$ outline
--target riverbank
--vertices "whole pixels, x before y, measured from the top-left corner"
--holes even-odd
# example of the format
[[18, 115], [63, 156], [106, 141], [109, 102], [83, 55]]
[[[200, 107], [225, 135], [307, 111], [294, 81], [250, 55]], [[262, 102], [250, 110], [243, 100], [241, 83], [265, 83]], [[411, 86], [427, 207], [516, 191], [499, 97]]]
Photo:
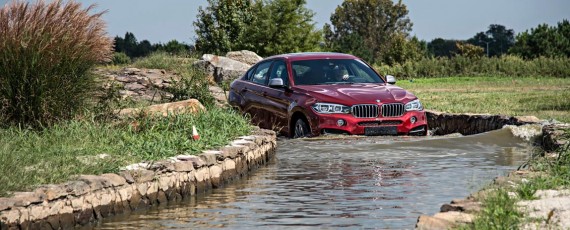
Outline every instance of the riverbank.
[[538, 148], [537, 153], [519, 170], [512, 172], [507, 176], [497, 178], [487, 187], [463, 199], [453, 199], [450, 204], [442, 205], [439, 212], [433, 216], [420, 216], [416, 225], [416, 229], [449, 229], [453, 228], [468, 229], [511, 229], [515, 228], [530, 229], [570, 229], [569, 215], [570, 193], [567, 188], [570, 184], [570, 173], [568, 169], [570, 164], [570, 124], [558, 124], [543, 125], [541, 138], [537, 140]]
[[116, 174], [112, 173], [97, 175], [82, 175], [75, 179], [62, 184], [56, 184], [41, 186], [30, 192], [15, 192], [11, 198], [0, 198], [0, 229], [18, 228], [23, 229], [66, 229], [86, 224], [113, 215], [121, 214], [159, 204], [179, 201], [187, 197], [202, 193], [208, 190], [221, 187], [225, 183], [244, 176], [250, 171], [265, 164], [274, 154], [276, 143], [276, 134], [272, 131], [256, 129], [250, 135], [240, 137], [228, 145], [216, 150], [206, 151], [198, 155], [180, 155], [159, 161], [134, 164], [128, 166]]

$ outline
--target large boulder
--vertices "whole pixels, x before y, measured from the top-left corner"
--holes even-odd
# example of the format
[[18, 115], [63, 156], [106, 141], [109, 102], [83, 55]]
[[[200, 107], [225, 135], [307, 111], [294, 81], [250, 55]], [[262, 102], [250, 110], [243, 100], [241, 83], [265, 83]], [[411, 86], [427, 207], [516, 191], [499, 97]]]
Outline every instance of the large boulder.
[[231, 81], [236, 79], [244, 74], [251, 66], [251, 65], [244, 63], [225, 57], [209, 54], [204, 54], [201, 59], [194, 63], [194, 65], [204, 69], [207, 75], [213, 77], [216, 83], [221, 83], [225, 81]]
[[122, 109], [114, 112], [120, 117], [136, 117], [142, 113], [146, 115], [155, 115], [168, 116], [169, 114], [192, 113], [197, 113], [201, 111], [205, 111], [205, 107], [196, 99], [187, 100], [169, 103], [151, 105], [143, 108], [132, 108]]
[[226, 55], [228, 58], [241, 62], [251, 65], [253, 65], [262, 60], [263, 58], [258, 55], [254, 52], [246, 50], [241, 50], [243, 51], [236, 51], [228, 52]]

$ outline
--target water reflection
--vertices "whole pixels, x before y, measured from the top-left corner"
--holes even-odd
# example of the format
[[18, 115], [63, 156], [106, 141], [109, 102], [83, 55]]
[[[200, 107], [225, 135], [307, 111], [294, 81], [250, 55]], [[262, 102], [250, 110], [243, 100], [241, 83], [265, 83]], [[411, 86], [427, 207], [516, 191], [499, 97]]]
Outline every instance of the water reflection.
[[526, 159], [529, 152], [525, 143], [513, 136], [506, 129], [485, 134], [465, 137], [435, 137], [425, 138], [391, 137], [309, 140], [281, 140], [276, 157], [268, 167], [260, 169], [245, 179], [209, 194], [174, 205], [152, 209], [136, 214], [107, 220], [95, 228], [102, 229], [130, 228], [145, 229], [227, 228], [242, 229], [269, 227], [322, 228], [413, 228], [419, 214], [432, 214], [438, 211], [441, 204], [447, 203], [453, 198], [461, 198], [478, 189], [494, 177], [514, 168]]

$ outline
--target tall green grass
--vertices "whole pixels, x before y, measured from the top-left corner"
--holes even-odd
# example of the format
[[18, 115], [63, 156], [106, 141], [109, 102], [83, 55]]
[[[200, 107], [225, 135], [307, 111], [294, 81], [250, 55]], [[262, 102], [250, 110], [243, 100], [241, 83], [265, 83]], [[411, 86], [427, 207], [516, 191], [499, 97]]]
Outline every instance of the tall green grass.
[[570, 58], [538, 58], [530, 60], [524, 60], [515, 56], [508, 56], [485, 58], [472, 58], [460, 56], [456, 56], [451, 58], [428, 58], [417, 61], [409, 62], [392, 66], [382, 65], [374, 67], [382, 74], [387, 75], [393, 75], [402, 79], [425, 78], [449, 77], [464, 76], [499, 76], [522, 77], [549, 77], [566, 78], [570, 77]]
[[112, 49], [112, 40], [106, 35], [104, 22], [101, 18], [103, 13], [90, 14], [94, 8], [93, 4], [83, 10], [80, 3], [72, 1], [64, 2], [60, 0], [47, 2], [41, 1], [32, 4], [26, 1], [11, 1], [0, 10], [0, 124], [16, 124], [43, 127], [59, 120], [71, 119], [83, 105], [91, 90], [93, 78], [88, 72], [96, 63], [109, 60]]
[[[241, 115], [231, 110], [212, 108], [207, 111], [195, 115], [189, 114], [174, 115], [166, 117], [141, 117], [120, 122], [97, 122], [92, 119], [88, 118], [63, 122], [41, 131], [15, 127], [0, 130], [0, 188], [0, 196], [4, 196], [13, 191], [20, 191], [30, 189], [39, 184], [60, 183], [68, 180], [76, 175], [85, 174], [98, 174], [117, 171], [121, 167], [143, 161], [155, 161], [182, 154], [197, 154], [203, 151], [227, 145], [229, 141], [252, 132], [248, 120], [244, 119]], [[201, 137], [197, 142], [192, 140], [192, 125], [195, 125]]]

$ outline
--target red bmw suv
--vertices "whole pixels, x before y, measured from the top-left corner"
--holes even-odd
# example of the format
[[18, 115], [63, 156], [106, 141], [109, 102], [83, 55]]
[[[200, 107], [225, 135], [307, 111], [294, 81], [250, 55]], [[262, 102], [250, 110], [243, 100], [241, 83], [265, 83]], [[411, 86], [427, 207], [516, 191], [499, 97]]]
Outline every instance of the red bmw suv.
[[272, 129], [294, 138], [331, 133], [341, 133], [361, 135], [426, 135], [428, 130], [426, 116], [423, 106], [416, 96], [395, 85], [395, 78], [389, 75], [384, 78], [362, 60], [352, 55], [337, 53], [293, 53], [269, 57], [259, 62], [248, 70], [242, 77], [232, 82], [229, 94], [229, 104], [250, 115], [253, 122], [263, 128]]

